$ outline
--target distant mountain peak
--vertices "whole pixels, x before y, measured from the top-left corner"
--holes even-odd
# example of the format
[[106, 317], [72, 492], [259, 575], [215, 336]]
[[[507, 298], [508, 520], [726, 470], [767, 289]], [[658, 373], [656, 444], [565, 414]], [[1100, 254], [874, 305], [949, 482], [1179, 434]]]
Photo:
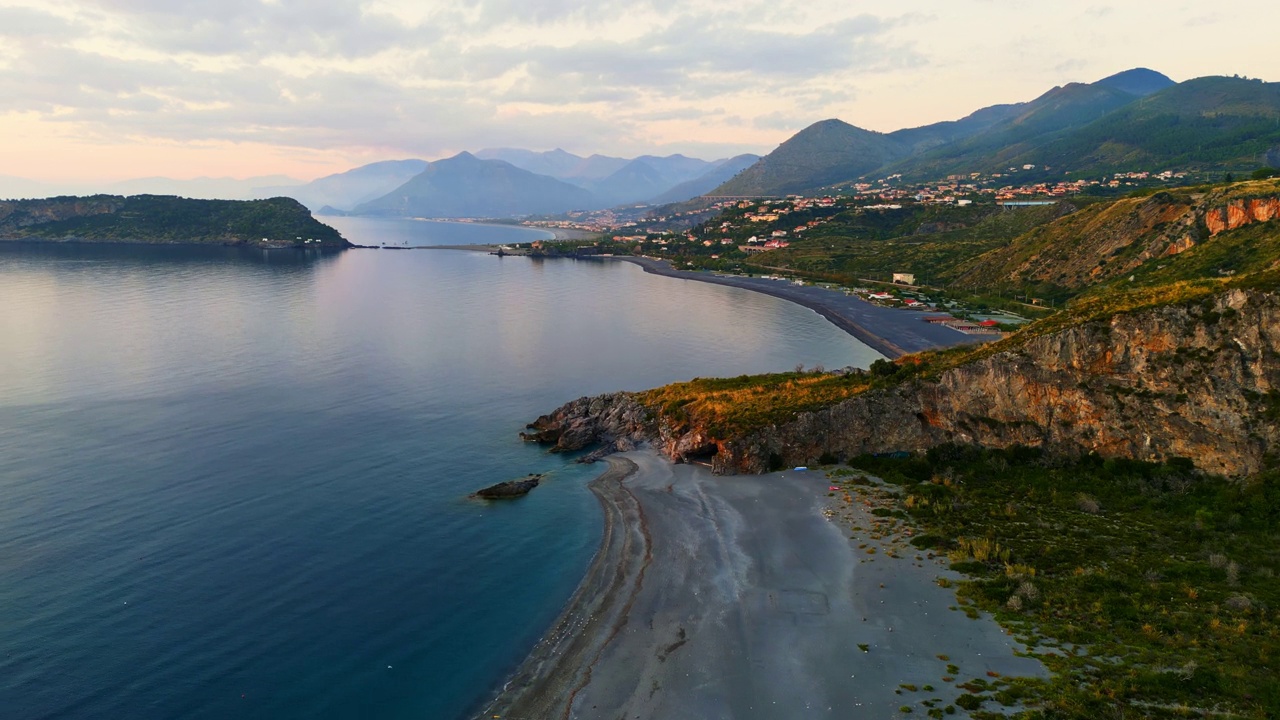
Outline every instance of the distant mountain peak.
[[1161, 73], [1147, 68], [1140, 67], [1113, 74], [1092, 84], [1110, 88], [1141, 97], [1147, 96], [1176, 84], [1173, 80]]

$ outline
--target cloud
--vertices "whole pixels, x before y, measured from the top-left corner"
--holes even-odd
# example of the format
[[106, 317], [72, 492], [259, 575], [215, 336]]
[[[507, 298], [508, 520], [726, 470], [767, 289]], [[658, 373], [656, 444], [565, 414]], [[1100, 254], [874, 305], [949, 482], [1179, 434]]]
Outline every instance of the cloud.
[[63, 0], [48, 10], [4, 5], [0, 0], [0, 112], [33, 113], [89, 136], [151, 138], [161, 141], [224, 141], [270, 143], [312, 149], [387, 148], [398, 154], [436, 155], [491, 145], [560, 146], [607, 151], [673, 141], [645, 131], [653, 123], [689, 129], [700, 116], [710, 123], [703, 136], [682, 138], [685, 146], [723, 146], [716, 127], [750, 127], [775, 133], [801, 118], [826, 114], [825, 107], [849, 98], [856, 78], [895, 71], [927, 62], [909, 40], [895, 39], [912, 20], [861, 13], [811, 19], [756, 1], [729, 8], [703, 0], [577, 1], [486, 0], [472, 6], [343, 0]]

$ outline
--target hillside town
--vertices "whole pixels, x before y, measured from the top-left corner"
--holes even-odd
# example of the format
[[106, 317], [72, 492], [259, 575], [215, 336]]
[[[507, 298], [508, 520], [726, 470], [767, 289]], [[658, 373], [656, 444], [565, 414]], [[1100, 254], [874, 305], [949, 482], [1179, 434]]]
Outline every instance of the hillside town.
[[[1129, 171], [1092, 178], [1045, 179], [1054, 169], [1028, 164], [999, 173], [950, 175], [944, 179], [917, 183], [905, 182], [901, 175], [834, 185], [821, 195], [792, 195], [784, 197], [731, 198], [708, 196], [685, 203], [661, 206], [638, 205], [595, 211], [573, 211], [557, 216], [525, 220], [524, 225], [545, 229], [563, 229], [604, 235], [606, 240], [625, 243], [656, 234], [668, 237], [658, 244], [668, 244], [673, 236], [719, 215], [736, 214], [721, 227], [728, 232], [741, 224], [783, 224], [786, 216], [806, 211], [829, 210], [828, 217], [842, 211], [898, 210], [911, 204], [940, 205], [960, 207], [987, 204], [1015, 207], [1036, 204], [1049, 204], [1081, 194], [1113, 195], [1159, 187], [1175, 187], [1204, 179], [1188, 171]], [[793, 226], [770, 229], [767, 237], [746, 238], [744, 243], [721, 241], [721, 245], [737, 245], [749, 253], [787, 247], [790, 238], [824, 224], [820, 217]], [[702, 240], [709, 247], [716, 243]]]

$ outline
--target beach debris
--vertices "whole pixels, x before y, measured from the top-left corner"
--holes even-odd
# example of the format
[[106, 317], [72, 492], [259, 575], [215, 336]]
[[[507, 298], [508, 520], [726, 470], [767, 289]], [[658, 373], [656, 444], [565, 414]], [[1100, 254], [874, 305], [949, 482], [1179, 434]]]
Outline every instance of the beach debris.
[[524, 478], [506, 481], [484, 488], [474, 493], [472, 497], [483, 499], [506, 499], [524, 496], [539, 485], [544, 476], [543, 474], [530, 474]]

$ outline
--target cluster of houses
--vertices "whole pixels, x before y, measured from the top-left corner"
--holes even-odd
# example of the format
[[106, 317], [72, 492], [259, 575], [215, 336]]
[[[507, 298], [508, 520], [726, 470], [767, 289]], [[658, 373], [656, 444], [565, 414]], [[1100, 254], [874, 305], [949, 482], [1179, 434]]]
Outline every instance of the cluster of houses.
[[[813, 209], [901, 210], [906, 203], [960, 206], [992, 202], [1006, 207], [1051, 204], [1069, 196], [1087, 192], [1093, 187], [1116, 188], [1186, 180], [1188, 172], [1125, 172], [1094, 180], [1083, 178], [1021, 183], [1011, 182], [1021, 174], [1034, 173], [1038, 176], [1052, 168], [1026, 164], [1002, 172], [953, 174], [943, 180], [924, 183], [903, 183], [900, 173], [872, 181], [861, 180], [832, 186], [839, 194], [816, 196], [791, 195], [784, 198], [725, 198], [693, 210], [682, 210], [665, 216], [646, 215], [643, 208], [568, 213], [560, 219], [525, 222], [534, 227], [567, 228], [600, 233], [619, 233], [611, 239], [625, 243], [641, 241], [659, 231], [671, 239], [656, 239], [659, 246], [680, 241], [679, 231], [667, 232], [685, 215], [689, 224], [706, 218], [708, 213], [734, 211], [722, 217], [718, 229], [724, 236], [710, 239], [685, 233], [682, 239], [709, 247], [721, 245], [752, 254], [787, 247], [791, 240], [829, 221], [806, 212], [808, 218], [791, 226], [786, 222], [789, 214]], [[779, 227], [766, 237], [757, 235], [743, 241], [740, 230], [763, 224]]]

